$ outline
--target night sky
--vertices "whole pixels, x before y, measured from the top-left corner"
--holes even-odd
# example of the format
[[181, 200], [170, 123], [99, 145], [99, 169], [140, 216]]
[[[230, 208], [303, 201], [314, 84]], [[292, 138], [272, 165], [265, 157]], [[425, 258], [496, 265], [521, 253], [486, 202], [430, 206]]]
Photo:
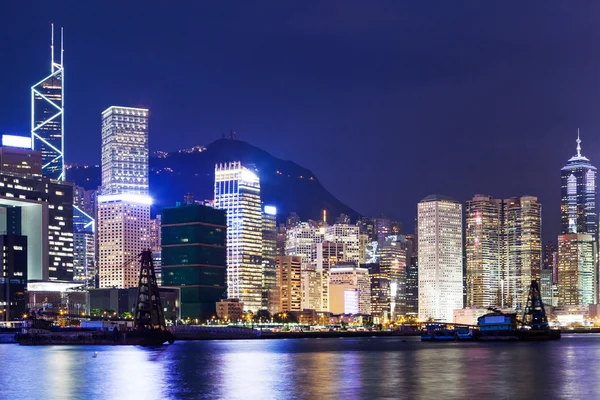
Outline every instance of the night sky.
[[313, 170], [322, 183], [338, 198], [367, 216], [385, 215], [402, 220], [410, 233], [418, 201], [430, 193], [448, 194], [463, 202], [477, 192], [503, 197], [527, 194], [538, 196], [544, 207], [544, 240], [555, 238], [559, 227], [560, 168], [575, 152], [576, 128], [581, 128], [583, 154], [600, 165], [600, 3], [589, 1], [473, 1], [385, 2], [323, 1], [223, 2], [38, 1], [4, 0], [0, 5], [0, 132], [30, 132], [30, 87], [50, 71], [50, 23], [65, 27], [66, 121], [66, 162], [100, 163], [100, 112], [111, 105], [150, 107], [150, 149], [170, 151], [199, 144], [208, 144], [233, 127], [241, 139]]

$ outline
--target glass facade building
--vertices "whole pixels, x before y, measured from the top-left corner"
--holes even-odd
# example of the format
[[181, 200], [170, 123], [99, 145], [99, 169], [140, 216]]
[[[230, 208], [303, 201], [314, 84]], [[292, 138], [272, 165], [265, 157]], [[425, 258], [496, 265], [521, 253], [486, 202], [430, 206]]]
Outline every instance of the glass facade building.
[[559, 236], [558, 255], [558, 306], [585, 306], [596, 303], [596, 289], [595, 254], [594, 250], [595, 246], [594, 240], [592, 235], [582, 234], [567, 234]]
[[244, 303], [245, 310], [256, 312], [262, 307], [263, 279], [262, 254], [262, 225], [263, 221], [260, 192], [260, 182], [258, 176], [239, 162], [233, 162], [225, 164], [216, 164], [215, 170], [214, 207], [226, 211], [227, 217], [227, 292], [229, 298], [236, 298]]
[[113, 106], [102, 112], [102, 195], [124, 194], [148, 195], [148, 127], [149, 111], [145, 109]]
[[226, 296], [226, 241], [227, 235], [226, 216], [224, 211], [197, 204], [187, 204], [177, 207], [163, 208], [161, 214], [161, 230], [162, 286], [167, 287], [179, 287], [181, 295], [181, 315], [183, 319], [190, 318], [204, 321], [216, 315], [216, 303]]
[[144, 250], [150, 248], [150, 206], [152, 201], [148, 194], [148, 123], [149, 113], [148, 109], [115, 106], [111, 106], [102, 113], [102, 187], [97, 199], [98, 251], [99, 288], [128, 288], [137, 286], [137, 279], [139, 268], [139, 254]]
[[540, 280], [542, 266], [541, 219], [541, 207], [536, 197], [528, 196], [517, 198], [497, 199], [484, 195], [476, 195], [466, 205], [465, 253], [466, 265], [466, 305], [470, 307], [510, 307], [518, 310], [525, 305], [531, 280]]
[[447, 322], [453, 321], [453, 310], [463, 308], [463, 279], [462, 208], [461, 204], [450, 198], [433, 195], [427, 197], [418, 203], [418, 256], [419, 264], [418, 279], [419, 283], [418, 318], [423, 321], [431, 319]]
[[64, 75], [62, 41], [62, 28], [61, 32], [61, 42], [60, 63], [54, 61], [54, 28], [52, 28], [51, 63], [51, 70], [49, 75], [31, 87], [31, 135], [33, 150], [41, 151], [42, 161], [42, 169], [43, 175], [51, 179], [60, 180], [65, 180], [64, 143]]
[[597, 172], [596, 167], [592, 166], [589, 159], [581, 155], [581, 141], [578, 135], [577, 144], [577, 154], [569, 159], [567, 164], [561, 170], [561, 234], [575, 233], [588, 234], [597, 239], [598, 221], [598, 215], [596, 209], [597, 181]]

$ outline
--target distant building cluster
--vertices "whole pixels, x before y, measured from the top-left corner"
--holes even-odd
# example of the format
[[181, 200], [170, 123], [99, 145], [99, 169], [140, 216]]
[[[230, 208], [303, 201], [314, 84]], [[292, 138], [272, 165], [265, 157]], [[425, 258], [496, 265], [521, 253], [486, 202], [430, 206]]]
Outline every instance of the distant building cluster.
[[[501, 197], [477, 194], [463, 204], [447, 196], [429, 195], [417, 204], [414, 234], [405, 234], [401, 223], [383, 216], [352, 221], [347, 215], [331, 216], [325, 208], [317, 220], [282, 214], [262, 196], [260, 172], [254, 165], [238, 161], [217, 162], [214, 171], [214, 198], [201, 202], [194, 200], [191, 187], [180, 203], [163, 209], [152, 218], [152, 189], [149, 184], [149, 109], [113, 105], [100, 113], [101, 160], [102, 180], [100, 188], [89, 190], [69, 182], [65, 167], [64, 82], [63, 50], [55, 60], [53, 45], [50, 74], [31, 87], [31, 131], [29, 136], [3, 135], [0, 150], [0, 242], [4, 250], [0, 259], [4, 277], [0, 282], [0, 320], [14, 320], [31, 309], [67, 308], [70, 313], [85, 314], [96, 308], [116, 308], [115, 313], [133, 311], [133, 288], [138, 287], [140, 252], [150, 250], [169, 318], [203, 322], [217, 317], [235, 321], [250, 311], [255, 314], [340, 315], [364, 316], [379, 324], [410, 320], [451, 322], [472, 320], [489, 308], [520, 310], [526, 307], [528, 289], [532, 281], [539, 282], [544, 303], [558, 314], [585, 313], [588, 306], [598, 303], [598, 253], [597, 170], [582, 153], [578, 134], [576, 153], [561, 170], [561, 231], [556, 243], [542, 244], [542, 206], [535, 196]], [[198, 146], [181, 152], [203, 152], [207, 148]]]

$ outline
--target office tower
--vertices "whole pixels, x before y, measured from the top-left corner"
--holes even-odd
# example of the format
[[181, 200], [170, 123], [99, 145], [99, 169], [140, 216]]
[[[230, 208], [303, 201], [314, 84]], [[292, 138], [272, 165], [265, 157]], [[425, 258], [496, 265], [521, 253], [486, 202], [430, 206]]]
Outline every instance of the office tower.
[[[32, 177], [42, 177], [42, 159], [41, 152], [31, 150], [31, 149], [3, 146], [0, 149], [0, 170], [6, 172], [24, 175]], [[7, 135], [3, 135], [3, 144], [4, 142]]]
[[502, 307], [511, 307], [515, 309], [522, 309], [526, 303], [530, 284], [532, 280], [540, 280], [542, 261], [541, 222], [541, 206], [536, 197], [530, 196], [503, 200], [503, 216], [502, 247], [504, 263], [501, 279], [501, 291], [503, 298]]
[[581, 155], [581, 143], [578, 130], [577, 146], [576, 150], [577, 154], [569, 159], [567, 163], [561, 170], [561, 234], [575, 233], [588, 234], [597, 239], [598, 219], [596, 208], [597, 185], [596, 178], [596, 167], [592, 166], [589, 159]]
[[369, 235], [360, 233], [359, 236], [359, 263], [362, 264], [366, 264], [369, 259], [369, 255], [368, 251], [370, 247], [373, 243], [369, 241]]
[[[149, 237], [149, 246], [150, 250], [155, 251], [161, 251], [161, 235], [162, 231], [161, 228], [162, 218], [160, 214], [155, 216], [157, 217], [150, 220]], [[189, 203], [192, 204], [194, 203]]]
[[596, 302], [596, 289], [595, 284], [596, 280], [595, 263], [595, 243], [592, 235], [584, 234], [565, 234], [558, 237], [558, 305], [567, 305], [586, 306]]
[[324, 241], [316, 244], [316, 271], [320, 274], [322, 290], [321, 309], [316, 311], [321, 311], [325, 312], [330, 311], [329, 276], [331, 268], [344, 260], [344, 254], [345, 247], [344, 243], [337, 243], [328, 241]]
[[[157, 283], [158, 286], [162, 286], [162, 265], [161, 242], [161, 216], [159, 213], [155, 218], [150, 220], [149, 231], [149, 247], [152, 252], [152, 257]], [[189, 202], [184, 202], [184, 204], [194, 204], [192, 200]]]
[[432, 195], [423, 199], [418, 205], [418, 249], [419, 271], [418, 275], [419, 285], [418, 318], [423, 321], [431, 319], [449, 322], [453, 320], [453, 310], [463, 308], [463, 273], [462, 250], [462, 208], [461, 204], [452, 199], [442, 196]]
[[33, 150], [41, 151], [44, 177], [57, 180], [65, 180], [64, 147], [64, 102], [63, 31], [61, 27], [60, 50], [60, 56], [55, 62], [54, 35], [54, 27], [52, 24], [51, 49], [51, 62], [50, 75], [49, 75], [31, 87], [31, 137]]
[[97, 221], [99, 254], [98, 259], [99, 287], [104, 288], [108, 287], [127, 288], [138, 286], [139, 254], [150, 246], [149, 236], [150, 226], [150, 207], [152, 200], [148, 195], [148, 109], [113, 106], [102, 112], [102, 183], [101, 194], [97, 196]]
[[482, 307], [486, 308], [501, 305], [501, 292], [500, 281], [502, 274], [502, 257], [501, 248], [502, 226], [502, 201], [483, 195], [475, 195], [473, 199], [466, 202], [465, 211], [466, 291], [466, 307]]
[[417, 240], [414, 234], [405, 235], [406, 241], [406, 278], [405, 282], [406, 288], [406, 314], [416, 316], [418, 313], [418, 257]]
[[337, 223], [327, 227], [325, 227], [324, 240], [335, 243], [340, 243], [344, 244], [344, 256], [342, 261], [355, 263], [354, 264], [359, 266], [360, 257], [359, 227], [345, 223]]
[[280, 224], [277, 228], [276, 245], [276, 255], [285, 255], [286, 238], [287, 238], [286, 228], [284, 224]]
[[312, 310], [321, 311], [323, 310], [322, 279], [322, 273], [318, 271], [316, 266], [302, 265], [301, 270], [301, 306], [302, 310]]
[[368, 269], [351, 265], [337, 266], [331, 269], [329, 278], [330, 310], [333, 314], [371, 314], [371, 287]]
[[73, 191], [74, 201], [73, 199], [74, 206], [78, 208], [90, 216], [95, 218], [96, 214], [96, 204], [97, 190], [89, 190], [77, 185], [73, 185]]
[[390, 282], [390, 304], [391, 318], [396, 319], [400, 316], [406, 314], [406, 266], [407, 264], [405, 243], [401, 242], [401, 237], [394, 235], [387, 237], [378, 248], [378, 257], [380, 265], [387, 272]]
[[466, 259], [466, 305], [470, 307], [510, 307], [516, 309], [524, 308], [531, 280], [540, 280], [542, 263], [541, 250], [541, 206], [535, 197], [527, 196], [502, 200], [483, 195], [476, 195], [466, 205], [465, 253]]
[[262, 280], [262, 303], [261, 308], [267, 310], [272, 314], [279, 312], [279, 306], [280, 302], [279, 295], [279, 291], [277, 279], [277, 266], [276, 262], [277, 250], [277, 236], [278, 234], [276, 220], [277, 211], [275, 207], [266, 205], [263, 209], [262, 220], [262, 267], [263, 271]]
[[382, 323], [391, 318], [391, 302], [390, 279], [389, 272], [379, 264], [375, 263], [368, 264], [361, 265], [361, 267], [366, 268], [369, 273], [371, 288], [370, 286], [371, 298], [371, 313], [374, 319], [374, 323]]
[[78, 207], [74, 206], [73, 209], [73, 281], [83, 282], [86, 287], [95, 287], [96, 265], [95, 261], [96, 257], [95, 224], [95, 219]]
[[29, 280], [57, 281], [72, 281], [73, 277], [73, 200], [71, 184], [50, 180], [46, 178], [0, 172], [0, 230], [10, 235], [22, 235], [27, 237], [27, 275]]
[[179, 287], [181, 299], [181, 318], [197, 319], [203, 321], [211, 318], [216, 312], [216, 303], [226, 296], [226, 218], [225, 211], [216, 209], [198, 204], [185, 204], [175, 207], [163, 208], [161, 212], [161, 232], [162, 286], [169, 287]]
[[249, 169], [241, 165], [241, 162], [232, 162], [227, 164], [216, 164], [215, 169], [215, 208], [225, 210], [227, 218], [227, 291], [229, 298], [238, 298], [243, 303], [246, 310], [257, 312], [262, 306], [262, 213], [260, 195], [260, 184], [259, 177]]
[[149, 113], [147, 109], [113, 106], [105, 110], [102, 114], [102, 195], [148, 195], [148, 125]]
[[298, 256], [277, 256], [277, 269], [278, 285], [280, 289], [280, 312], [301, 311], [302, 297], [301, 299], [302, 289], [301, 274], [302, 258]]
[[557, 267], [557, 247], [552, 241], [548, 241], [544, 247], [543, 252], [543, 257], [542, 270], [549, 270], [551, 273], [553, 283], [556, 279], [556, 276], [553, 276], [555, 271]]
[[553, 291], [552, 270], [548, 269], [542, 269], [541, 273], [540, 282], [540, 291], [542, 298], [542, 300], [545, 306], [554, 306], [557, 304], [554, 304]]
[[286, 232], [285, 255], [292, 256], [298, 256], [302, 257], [302, 263], [308, 265], [314, 264], [317, 256], [317, 244], [323, 242], [323, 232], [316, 224], [308, 222], [302, 222], [287, 228]]
[[28, 277], [27, 272], [27, 237], [19, 234], [2, 234], [0, 237], [0, 248], [4, 249], [0, 256], [0, 268], [3, 272], [3, 277], [0, 281], [0, 321], [16, 321], [20, 320], [23, 314], [27, 312], [27, 301], [26, 297], [27, 281]]

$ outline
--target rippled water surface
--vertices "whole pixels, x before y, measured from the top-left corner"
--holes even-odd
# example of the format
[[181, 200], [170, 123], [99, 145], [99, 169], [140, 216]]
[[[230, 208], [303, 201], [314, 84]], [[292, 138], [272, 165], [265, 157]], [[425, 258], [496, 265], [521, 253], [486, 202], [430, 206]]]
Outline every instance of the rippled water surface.
[[561, 341], [532, 343], [421, 343], [418, 338], [312, 339], [180, 342], [160, 348], [94, 346], [86, 347], [57, 346], [39, 347], [26, 347], [15, 345], [0, 345], [0, 399], [309, 399], [583, 399], [600, 399], [600, 335], [565, 335]]

